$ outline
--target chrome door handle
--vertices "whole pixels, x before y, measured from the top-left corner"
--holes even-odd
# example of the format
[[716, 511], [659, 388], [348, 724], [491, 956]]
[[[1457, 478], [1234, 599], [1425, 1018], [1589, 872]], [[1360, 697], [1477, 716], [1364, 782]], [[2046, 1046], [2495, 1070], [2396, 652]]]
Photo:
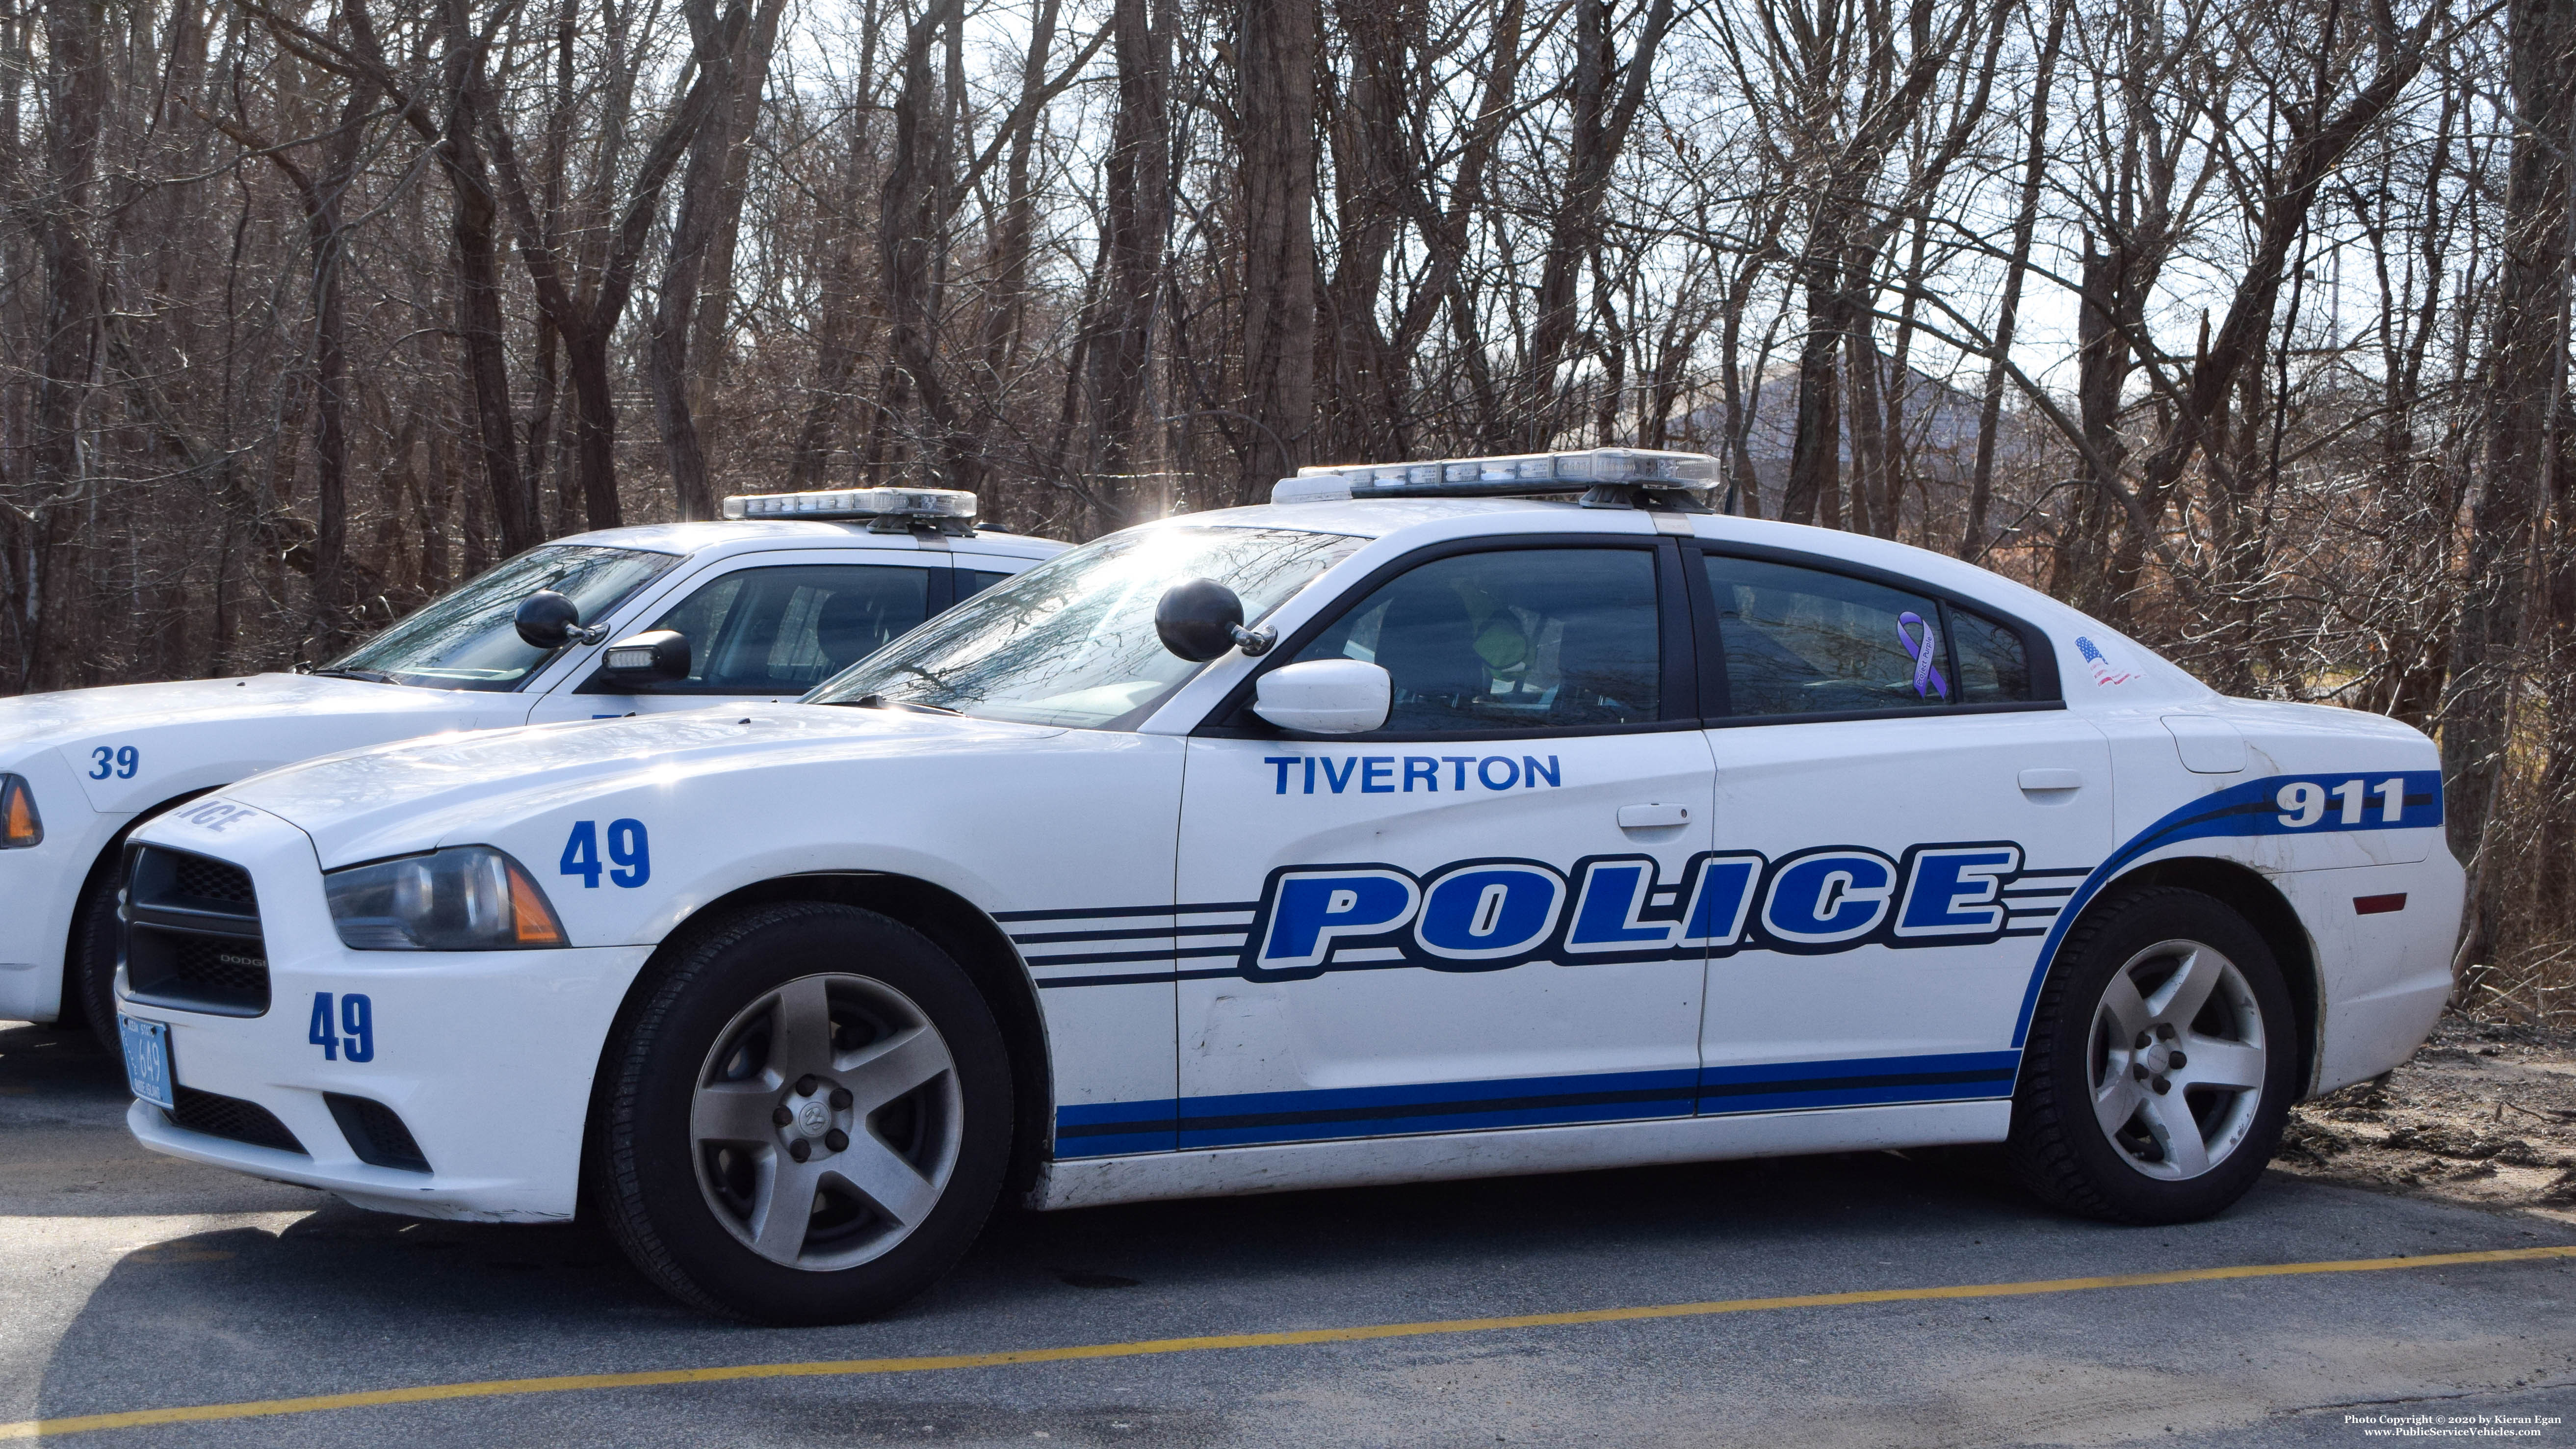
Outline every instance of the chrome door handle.
[[2080, 789], [2084, 782], [2082, 774], [2077, 770], [2061, 768], [2030, 768], [2019, 771], [2018, 784], [2020, 789], [2034, 793], [2074, 791]]
[[1631, 830], [1677, 827], [1687, 824], [1690, 818], [1688, 806], [1677, 804], [1644, 803], [1624, 806], [1617, 811], [1617, 821], [1620, 828]]

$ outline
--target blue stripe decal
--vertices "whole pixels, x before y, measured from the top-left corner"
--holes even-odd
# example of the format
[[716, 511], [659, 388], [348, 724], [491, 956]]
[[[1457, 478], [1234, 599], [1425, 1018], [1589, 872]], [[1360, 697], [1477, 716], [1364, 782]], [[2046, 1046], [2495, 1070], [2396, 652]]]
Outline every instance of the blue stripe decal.
[[[2410, 771], [2364, 777], [2293, 775], [2264, 777], [2220, 790], [2174, 810], [2134, 836], [2093, 869], [2063, 907], [2037, 956], [2011, 1039], [2015, 1049], [2024, 1044], [2040, 990], [2058, 948], [2085, 906], [2128, 865], [2163, 846], [2197, 838], [2340, 833], [2367, 830], [2437, 828], [2444, 823], [2442, 780], [2439, 771]], [[2400, 782], [2393, 802], [2379, 788], [2390, 781]], [[2358, 798], [2337, 796], [2337, 790], [2358, 785]], [[2311, 805], [2301, 786], [2317, 792]]]
[[1677, 1070], [1239, 1094], [1186, 1098], [1180, 1104], [1179, 1140], [1183, 1149], [1268, 1143], [1686, 1116], [1692, 1111], [1696, 1071]]
[[1161, 1100], [1062, 1105], [1056, 1112], [1056, 1157], [1062, 1159], [1173, 1151], [1176, 1145], [1175, 1124], [1177, 1101]]
[[1058, 1112], [1056, 1157], [1063, 1160], [1175, 1150], [1788, 1110], [2004, 1098], [2012, 1093], [2018, 1052], [2001, 1051], [1744, 1066], [1219, 1095], [1181, 1099], [1067, 1106]]
[[2011, 1096], [2020, 1052], [2002, 1051], [1807, 1062], [1703, 1069], [1698, 1113], [1712, 1115], [1818, 1108], [2001, 1098]]

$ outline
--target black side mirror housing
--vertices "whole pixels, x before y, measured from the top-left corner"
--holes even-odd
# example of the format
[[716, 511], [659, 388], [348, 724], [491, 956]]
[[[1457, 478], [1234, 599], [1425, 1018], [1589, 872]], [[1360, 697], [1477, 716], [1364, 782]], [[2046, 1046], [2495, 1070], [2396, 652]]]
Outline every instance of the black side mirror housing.
[[519, 637], [534, 648], [553, 650], [573, 641], [594, 642], [582, 636], [593, 632], [582, 629], [579, 621], [580, 607], [567, 596], [553, 590], [540, 590], [526, 597], [514, 612], [514, 627]]
[[616, 641], [607, 647], [600, 675], [605, 682], [633, 686], [685, 679], [690, 671], [693, 656], [688, 638], [672, 630], [654, 630]]
[[1234, 647], [1243, 631], [1244, 610], [1238, 594], [1223, 584], [1202, 577], [1171, 586], [1158, 601], [1155, 618], [1158, 636], [1168, 651], [1190, 662], [1210, 661]]

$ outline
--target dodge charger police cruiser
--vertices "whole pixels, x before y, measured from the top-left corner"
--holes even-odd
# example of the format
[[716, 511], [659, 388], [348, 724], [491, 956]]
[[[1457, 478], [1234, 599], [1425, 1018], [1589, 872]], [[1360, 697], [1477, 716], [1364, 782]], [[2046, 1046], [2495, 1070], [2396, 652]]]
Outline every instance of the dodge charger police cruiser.
[[1887, 541], [1708, 512], [1712, 459], [1613, 450], [1317, 470], [1280, 482], [1269, 505], [1172, 518], [1093, 541], [973, 598], [793, 702], [419, 740], [299, 764], [241, 783], [136, 831], [120, 1000], [137, 1138], [153, 1149], [423, 1217], [564, 1220], [585, 1192], [645, 1274], [704, 1310], [787, 1323], [878, 1312], [942, 1274], [1006, 1194], [1036, 1208], [1830, 1150], [2001, 1142], [2024, 1183], [2060, 1208], [2131, 1223], [2194, 1220], [2230, 1205], [2262, 1171], [2292, 1100], [2381, 1072], [2414, 1049], [2440, 1010], [2464, 877], [2445, 847], [2435, 748], [2401, 723], [2340, 709], [2226, 699], [2097, 622], [1984, 570]]
[[[274, 765], [346, 748], [445, 732], [696, 707], [717, 699], [791, 700], [954, 601], [1063, 549], [1060, 543], [974, 531], [974, 495], [940, 490], [876, 490], [728, 498], [723, 522], [615, 529], [564, 538], [510, 559], [314, 672], [90, 689], [0, 700], [0, 1015], [0, 1019], [89, 1020], [115, 1046], [111, 989], [122, 843], [133, 824], [175, 804]], [[246, 969], [209, 956], [209, 971]]]

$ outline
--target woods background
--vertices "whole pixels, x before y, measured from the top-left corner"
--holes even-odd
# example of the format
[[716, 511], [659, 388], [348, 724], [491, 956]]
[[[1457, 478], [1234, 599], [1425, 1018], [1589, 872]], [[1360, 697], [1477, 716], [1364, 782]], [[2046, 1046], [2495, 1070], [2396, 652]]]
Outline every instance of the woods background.
[[2572, 0], [1199, 0], [9, 0], [0, 37], [0, 687], [31, 691], [314, 662], [496, 560], [555, 534], [710, 513], [721, 494], [906, 479], [973, 488], [1008, 527], [1076, 539], [1166, 512], [1252, 501], [1297, 464], [1618, 443], [1716, 453], [1734, 510], [1897, 537], [2011, 572], [2140, 636], [2226, 691], [2383, 710], [2441, 734], [2475, 917], [2458, 963], [2479, 1009], [2539, 1017], [2576, 1011], [2576, 606], [2568, 368], [2576, 2]]

